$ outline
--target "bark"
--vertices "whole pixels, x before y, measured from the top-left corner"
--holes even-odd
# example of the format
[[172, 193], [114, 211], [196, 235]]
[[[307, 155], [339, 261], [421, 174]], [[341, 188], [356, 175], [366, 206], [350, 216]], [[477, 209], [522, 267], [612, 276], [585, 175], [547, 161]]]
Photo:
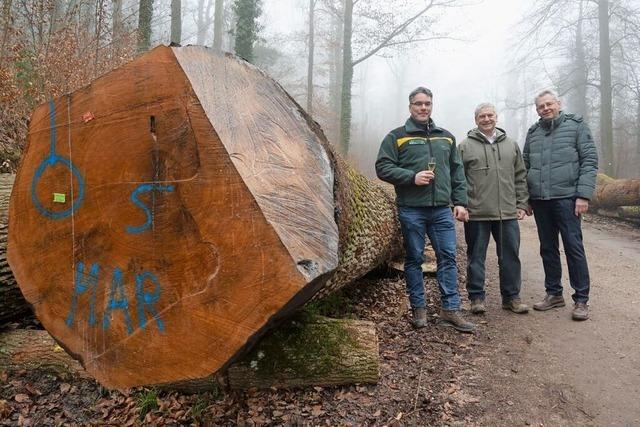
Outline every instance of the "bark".
[[46, 329], [105, 386], [119, 388], [143, 385], [180, 383], [188, 379], [206, 379], [249, 349], [258, 339], [314, 296], [333, 292], [388, 260], [401, 249], [393, 197], [352, 169], [334, 153], [316, 122], [276, 83], [249, 63], [196, 46], [181, 48], [160, 47], [95, 81], [90, 87], [36, 108], [31, 119], [28, 143], [17, 177], [10, 209], [9, 261], [22, 291]]
[[597, 186], [591, 203], [594, 207], [605, 208], [614, 208], [622, 206], [636, 206], [640, 205], [640, 178], [630, 179], [614, 179], [602, 174], [598, 174]]
[[7, 215], [11, 191], [14, 180], [14, 175], [6, 174], [0, 174], [0, 326], [10, 321], [17, 319], [31, 311], [20, 290], [12, 273], [8, 263], [6, 254], [8, 226], [8, 219]]
[[378, 341], [374, 323], [367, 321], [320, 318], [307, 322], [292, 322], [261, 341], [251, 353], [228, 369], [228, 382], [230, 387], [236, 389], [263, 388], [275, 387], [284, 388], [312, 386], [330, 386], [357, 383], [377, 383], [379, 375]]
[[0, 332], [0, 370], [8, 370], [6, 371], [40, 369], [63, 376], [72, 376], [89, 377], [78, 362], [69, 356], [51, 337], [45, 330], [22, 330], [18, 329]]

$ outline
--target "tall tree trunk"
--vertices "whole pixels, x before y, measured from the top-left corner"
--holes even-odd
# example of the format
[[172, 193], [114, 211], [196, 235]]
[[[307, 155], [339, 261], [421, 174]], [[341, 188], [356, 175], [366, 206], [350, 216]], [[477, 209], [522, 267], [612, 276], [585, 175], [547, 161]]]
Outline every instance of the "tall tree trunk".
[[224, 27], [224, 0], [215, 0], [214, 25], [214, 31], [213, 48], [218, 52], [222, 50], [222, 46]]
[[581, 0], [580, 3], [579, 16], [576, 29], [575, 60], [574, 81], [575, 87], [573, 105], [574, 111], [579, 114], [587, 120], [587, 116], [588, 112], [587, 107], [587, 74], [584, 42], [583, 33], [583, 3]]
[[170, 36], [171, 43], [177, 44], [181, 44], [182, 23], [181, 10], [181, 0], [171, 0], [171, 38]]
[[351, 118], [351, 95], [353, 75], [352, 46], [352, 28], [353, 0], [345, 0], [344, 7], [343, 32], [343, 55], [342, 64], [343, 68], [342, 79], [341, 104], [340, 115], [340, 150], [343, 155], [348, 156], [350, 136]]
[[308, 29], [309, 32], [308, 37], [308, 56], [307, 79], [307, 113], [313, 117], [313, 78], [314, 56], [314, 20], [315, 0], [309, 0], [309, 13], [308, 20], [309, 18]]
[[330, 111], [335, 114], [331, 117], [329, 129], [325, 129], [329, 136], [329, 140], [335, 144], [339, 143], [340, 134], [339, 131], [340, 122], [338, 113], [341, 106], [342, 64], [343, 21], [341, 17], [344, 7], [344, 0], [342, 0], [339, 12], [331, 14], [331, 23], [332, 33], [330, 45], [329, 94], [329, 103]]
[[208, 29], [211, 22], [210, 11], [211, 13], [212, 0], [198, 0], [197, 21], [197, 37], [196, 44], [200, 45], [204, 45]]
[[599, 42], [600, 50], [599, 57], [600, 73], [601, 111], [601, 146], [603, 158], [602, 166], [606, 174], [612, 176], [614, 175], [613, 142], [612, 109], [612, 89], [611, 66], [610, 48], [609, 31], [609, 4], [608, 0], [599, 0]]
[[151, 23], [153, 12], [153, 0], [139, 0], [139, 8], [138, 31], [138, 40], [137, 49], [139, 53], [147, 51], [150, 47], [151, 31]]
[[123, 29], [122, 4], [122, 0], [113, 0], [112, 9], [112, 39], [117, 46], [119, 40], [122, 35]]
[[3, 0], [2, 7], [2, 15], [1, 19], [2, 29], [2, 35], [0, 41], [0, 62], [1, 62], [7, 49], [7, 45], [9, 37], [10, 32], [12, 27], [12, 0]]

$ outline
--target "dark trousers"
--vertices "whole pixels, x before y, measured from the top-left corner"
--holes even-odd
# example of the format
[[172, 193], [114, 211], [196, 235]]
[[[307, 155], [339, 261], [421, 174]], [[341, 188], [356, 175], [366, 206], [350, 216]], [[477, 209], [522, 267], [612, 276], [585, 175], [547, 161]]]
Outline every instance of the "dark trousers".
[[507, 302], [519, 297], [521, 285], [521, 265], [519, 257], [520, 233], [518, 222], [515, 218], [510, 220], [478, 221], [470, 221], [464, 224], [465, 236], [467, 247], [467, 289], [470, 300], [479, 299], [484, 300], [485, 296], [484, 286], [485, 282], [485, 262], [490, 236], [492, 235], [496, 245], [496, 252], [498, 257], [500, 290], [503, 302]]
[[570, 284], [574, 291], [572, 297], [575, 302], [587, 302], [589, 297], [590, 280], [586, 256], [584, 249], [581, 228], [581, 219], [574, 214], [575, 206], [575, 199], [571, 198], [548, 200], [532, 200], [531, 204], [533, 208], [540, 242], [540, 254], [542, 258], [545, 274], [545, 288], [548, 295], [562, 295], [563, 290], [561, 282], [562, 270], [559, 249], [559, 235], [561, 236], [566, 257], [569, 274]]

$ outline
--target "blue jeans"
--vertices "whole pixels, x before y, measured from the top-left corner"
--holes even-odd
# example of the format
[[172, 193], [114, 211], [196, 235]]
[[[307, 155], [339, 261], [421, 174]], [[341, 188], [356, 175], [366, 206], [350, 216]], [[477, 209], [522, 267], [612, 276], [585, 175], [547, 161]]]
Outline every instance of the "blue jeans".
[[570, 284], [574, 291], [572, 297], [575, 302], [587, 302], [589, 298], [590, 281], [587, 261], [584, 249], [581, 228], [581, 219], [574, 214], [575, 206], [575, 199], [571, 198], [543, 200], [531, 200], [540, 242], [540, 254], [542, 258], [545, 274], [545, 287], [547, 294], [557, 296], [562, 295], [563, 290], [561, 282], [562, 271], [559, 250], [559, 235], [561, 236], [569, 273]]
[[490, 238], [492, 235], [496, 245], [496, 252], [498, 257], [500, 290], [503, 302], [508, 302], [519, 297], [521, 285], [521, 265], [519, 257], [520, 233], [517, 219], [504, 220], [470, 221], [464, 224], [465, 238], [467, 245], [467, 291], [471, 300], [477, 299], [485, 300], [485, 264], [487, 251]]
[[415, 309], [425, 307], [424, 287], [423, 276], [421, 266], [424, 261], [425, 234], [429, 237], [437, 258], [437, 279], [441, 296], [441, 305], [444, 310], [459, 310], [460, 304], [457, 282], [456, 249], [456, 236], [453, 216], [450, 207], [399, 207], [398, 211], [403, 236], [405, 252], [405, 279], [411, 307]]

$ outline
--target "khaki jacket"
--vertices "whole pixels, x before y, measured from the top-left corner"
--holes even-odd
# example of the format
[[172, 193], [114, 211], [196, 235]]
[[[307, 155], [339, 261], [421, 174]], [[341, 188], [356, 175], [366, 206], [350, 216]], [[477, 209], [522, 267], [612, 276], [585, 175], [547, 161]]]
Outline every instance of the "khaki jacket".
[[494, 143], [490, 144], [481, 132], [477, 128], [468, 132], [467, 138], [462, 141], [458, 147], [463, 165], [467, 182], [468, 202], [467, 207], [471, 221], [501, 220], [517, 218], [517, 208], [526, 210], [528, 206], [527, 175], [521, 152], [517, 143], [506, 135], [504, 130], [497, 128], [497, 137]]

